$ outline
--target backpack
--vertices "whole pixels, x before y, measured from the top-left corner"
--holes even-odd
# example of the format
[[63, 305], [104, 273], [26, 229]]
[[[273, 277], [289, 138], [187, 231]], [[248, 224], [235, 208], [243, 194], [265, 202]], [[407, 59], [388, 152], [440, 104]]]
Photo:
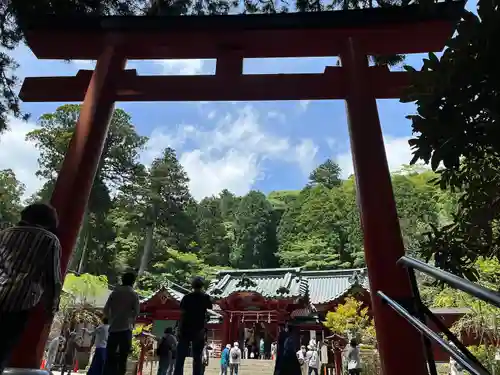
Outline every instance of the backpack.
[[234, 360], [238, 360], [239, 356], [238, 352], [239, 351], [236, 350], [232, 351], [231, 356], [231, 358]]
[[165, 337], [163, 338], [162, 338], [158, 347], [156, 351], [157, 352], [157, 356], [167, 356], [170, 352], [174, 352], [174, 350], [168, 342]]

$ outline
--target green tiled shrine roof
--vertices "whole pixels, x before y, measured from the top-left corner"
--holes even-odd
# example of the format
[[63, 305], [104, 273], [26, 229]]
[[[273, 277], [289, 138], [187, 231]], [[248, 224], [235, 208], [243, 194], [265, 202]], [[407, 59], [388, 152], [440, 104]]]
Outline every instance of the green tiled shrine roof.
[[[343, 296], [356, 286], [369, 290], [367, 278], [366, 269], [325, 270], [321, 271], [306, 271], [299, 268], [282, 268], [280, 269], [259, 269], [237, 270], [225, 270], [218, 273], [216, 278], [211, 284], [207, 291], [215, 300], [223, 299], [235, 293], [242, 292], [255, 292], [268, 299], [281, 299], [306, 297], [311, 307], [331, 302]], [[141, 304], [146, 303], [154, 296], [161, 292], [165, 292], [169, 297], [179, 302], [190, 291], [174, 283], [170, 282], [154, 293], [148, 298], [142, 300]], [[219, 307], [216, 303], [210, 315], [218, 316]]]
[[209, 294], [218, 299], [225, 298], [234, 293], [241, 292], [255, 292], [266, 298], [291, 298], [305, 296], [307, 293], [307, 281], [301, 277], [301, 272], [300, 268], [284, 268], [282, 269], [260, 269], [221, 271], [218, 273], [216, 281], [212, 283], [208, 291]]
[[335, 300], [344, 295], [356, 285], [368, 290], [368, 282], [365, 269], [347, 269], [345, 270], [309, 271], [303, 271], [302, 273], [304, 278], [307, 279], [310, 303], [314, 305], [328, 303]]
[[234, 293], [243, 292], [257, 292], [265, 298], [287, 298], [308, 297], [310, 304], [323, 304], [333, 301], [342, 296], [356, 285], [368, 290], [368, 286], [365, 269], [328, 270], [322, 271], [305, 271], [300, 268], [283, 268], [279, 269], [224, 270], [219, 272], [216, 279], [211, 285], [208, 291], [215, 299], [225, 298]]
[[164, 285], [158, 290], [151, 294], [149, 297], [141, 299], [141, 304], [144, 303], [148, 302], [150, 300], [159, 293], [161, 292], [165, 292], [167, 296], [179, 302], [181, 301], [185, 294], [189, 293], [189, 290], [186, 289], [172, 282], [168, 282], [168, 283]]

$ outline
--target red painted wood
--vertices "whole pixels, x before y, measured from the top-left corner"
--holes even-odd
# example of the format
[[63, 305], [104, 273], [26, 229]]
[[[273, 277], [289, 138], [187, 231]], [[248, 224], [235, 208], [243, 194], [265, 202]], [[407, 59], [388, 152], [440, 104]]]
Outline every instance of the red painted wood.
[[[394, 299], [408, 300], [412, 295], [409, 279], [405, 269], [396, 264], [397, 260], [405, 254], [393, 193], [376, 102], [372, 91], [373, 87], [366, 85], [368, 78], [368, 61], [362, 45], [351, 38], [346, 45], [346, 49], [341, 55], [342, 63], [346, 68], [349, 91], [347, 97], [348, 120], [356, 182], [364, 239], [364, 249], [372, 298], [372, 306], [377, 334], [378, 347], [382, 361], [382, 372], [386, 375], [427, 375], [427, 370], [421, 336], [412, 326], [389, 307], [376, 295], [375, 291], [382, 291]], [[395, 345], [400, 342], [405, 344], [405, 351], [395, 350]]]
[[[354, 37], [363, 44], [367, 53], [371, 55], [380, 55], [420, 53], [442, 50], [446, 40], [450, 38], [454, 30], [454, 22], [440, 20], [414, 23], [403, 23], [378, 27], [334, 29], [278, 29], [270, 30], [254, 29], [228, 33], [223, 31], [172, 31], [114, 32], [115, 36], [123, 38], [128, 42], [124, 52], [127, 59], [217, 59], [227, 50], [224, 46], [231, 46], [230, 50], [241, 50], [245, 58], [308, 57], [338, 56], [347, 37]], [[60, 32], [38, 30], [25, 33], [27, 43], [37, 58], [44, 59], [72, 59], [97, 60], [108, 35], [103, 32]]]
[[146, 346], [141, 341], [141, 348], [138, 366], [137, 367], [137, 375], [143, 375], [143, 368], [145, 359], [146, 351]]
[[334, 355], [335, 369], [336, 375], [342, 375], [342, 359], [343, 361], [342, 354], [342, 350], [340, 349], [335, 348], [334, 351]]
[[223, 320], [222, 327], [222, 345], [224, 346], [229, 343], [230, 345], [231, 343], [231, 330], [229, 318], [227, 315], [225, 315]]
[[[377, 27], [296, 29], [267, 29], [249, 28], [232, 33], [217, 31], [196, 31], [195, 27], [188, 31], [152, 32], [112, 32], [112, 39], [127, 41], [118, 63], [107, 53], [110, 34], [106, 32], [51, 32], [40, 30], [25, 33], [27, 43], [38, 58], [53, 59], [100, 59], [95, 73], [81, 72], [75, 77], [27, 78], [20, 93], [24, 101], [51, 101], [64, 102], [85, 100], [76, 131], [57, 182], [52, 201], [61, 218], [62, 269], [64, 273], [78, 233], [111, 115], [114, 101], [230, 101], [324, 99], [347, 99], [351, 137], [365, 240], [365, 250], [372, 290], [382, 290], [394, 298], [411, 296], [407, 277], [395, 264], [403, 250], [380, 129], [375, 98], [396, 98], [410, 81], [406, 73], [389, 73], [386, 68], [366, 68], [366, 59], [361, 63], [359, 53], [372, 55], [440, 51], [455, 28], [450, 20], [425, 22], [405, 22]], [[387, 307], [382, 306], [377, 298], [373, 297], [373, 311], [376, 319], [380, 351], [385, 374], [420, 375], [426, 373], [421, 344], [415, 331]], [[343, 68], [328, 67], [323, 74], [272, 75], [241, 75], [241, 58], [331, 56], [342, 55]], [[202, 58], [218, 58], [217, 76], [179, 77], [139, 77], [134, 70], [118, 74], [123, 68], [124, 57], [129, 59]], [[30, 320], [26, 333], [14, 357], [14, 364], [20, 367], [38, 367], [47, 335], [47, 317], [38, 312]], [[281, 316], [285, 319], [290, 311], [298, 307], [290, 301], [279, 301]], [[243, 304], [237, 298], [224, 301], [220, 307], [234, 309]], [[237, 338], [239, 323], [234, 316], [229, 331], [229, 339]], [[360, 50], [345, 51], [347, 38], [354, 38]], [[405, 352], [393, 351], [396, 342], [405, 342]], [[260, 305], [269, 308], [268, 302], [259, 300]]]
[[[73, 136], [56, 182], [51, 202], [59, 214], [59, 223], [58, 233], [62, 248], [61, 261], [61, 272], [65, 275], [84, 215], [92, 185], [109, 127], [109, 123], [114, 107], [113, 92], [112, 88], [117, 77], [114, 73], [124, 68], [125, 60], [119, 55], [115, 47], [107, 47], [98, 61], [95, 73], [93, 74]], [[31, 315], [23, 336], [14, 353], [10, 363], [11, 367], [30, 368], [39, 368], [40, 363], [44, 350], [52, 317], [47, 316], [41, 309], [37, 308]]]
[[[345, 99], [347, 94], [346, 72], [341, 67], [327, 67], [323, 74], [268, 74], [232, 76], [137, 76], [135, 70], [124, 71], [118, 83], [115, 101], [235, 101]], [[46, 77], [26, 78], [20, 92], [21, 100], [28, 102], [78, 102], [83, 99], [93, 71], [79, 71], [75, 77]], [[377, 98], [399, 98], [404, 90], [410, 83], [410, 75], [405, 72], [391, 72], [385, 67], [370, 67], [365, 84], [373, 87], [373, 95]]]

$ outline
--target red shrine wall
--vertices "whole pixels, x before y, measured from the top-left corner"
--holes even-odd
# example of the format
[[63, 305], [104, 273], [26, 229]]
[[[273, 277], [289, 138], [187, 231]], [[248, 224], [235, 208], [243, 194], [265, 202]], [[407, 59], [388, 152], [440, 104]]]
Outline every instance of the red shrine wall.
[[[453, 324], [459, 320], [464, 314], [462, 313], [448, 313], [444, 314], [436, 314], [437, 317], [442, 320], [446, 327], [451, 328]], [[438, 345], [433, 345], [433, 352], [435, 361], [449, 362], [449, 354], [445, 351]], [[460, 340], [465, 346], [478, 345], [480, 344], [480, 339], [474, 335], [463, 332], [461, 335]], [[435, 331], [435, 332], [439, 332], [439, 330], [432, 322], [428, 322], [429, 327]]]
[[[207, 328], [208, 340], [216, 344], [216, 351], [224, 345], [238, 340], [239, 330], [243, 327], [249, 328], [250, 321], [246, 322], [241, 322], [241, 318], [235, 318], [231, 325], [229, 335], [224, 337], [224, 323], [209, 324]], [[146, 323], [151, 321], [151, 318], [156, 319], [160, 319], [168, 316], [173, 319], [179, 318], [178, 306], [171, 305], [169, 302], [163, 301], [160, 308], [152, 309], [153, 311], [148, 318], [138, 319], [138, 322]], [[317, 324], [305, 323], [299, 326], [300, 331], [301, 330], [304, 343], [308, 343], [310, 331], [316, 331], [316, 336], [318, 340], [331, 334], [321, 323]], [[344, 303], [347, 295], [329, 303], [315, 306], [320, 316], [322, 320], [328, 311], [334, 311], [338, 305]], [[437, 317], [442, 320], [446, 327], [451, 328], [453, 324], [463, 316], [463, 313], [455, 312], [436, 314]], [[437, 345], [433, 345], [433, 350], [435, 361], [445, 362], [449, 361], [449, 355]], [[479, 338], [475, 337], [471, 334], [462, 333], [461, 342], [466, 346], [479, 344]], [[356, 296], [356, 299], [363, 302], [363, 305], [369, 308], [369, 313], [371, 316], [371, 306], [369, 293], [361, 293]], [[278, 333], [280, 323], [285, 323], [284, 322], [273, 322], [269, 328], [269, 331], [273, 331], [271, 335]], [[436, 332], [440, 332], [435, 325], [429, 322], [429, 327]], [[167, 306], [170, 310], [164, 310]], [[228, 316], [223, 319], [229, 319]]]

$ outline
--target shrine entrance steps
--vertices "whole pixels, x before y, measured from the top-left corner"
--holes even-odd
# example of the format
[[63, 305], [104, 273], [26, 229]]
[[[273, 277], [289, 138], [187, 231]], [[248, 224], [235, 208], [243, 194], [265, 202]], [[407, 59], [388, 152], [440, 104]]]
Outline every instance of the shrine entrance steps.
[[[274, 361], [270, 360], [261, 360], [249, 359], [247, 360], [243, 360], [240, 366], [238, 375], [272, 375], [274, 371]], [[204, 375], [220, 375], [220, 358], [210, 358], [209, 364]], [[149, 363], [146, 363], [144, 368], [143, 375], [157, 375], [157, 362], [153, 362], [153, 366], [152, 373]], [[192, 359], [187, 357], [185, 365], [184, 375], [192, 375]], [[227, 375], [230, 375], [229, 368]]]

